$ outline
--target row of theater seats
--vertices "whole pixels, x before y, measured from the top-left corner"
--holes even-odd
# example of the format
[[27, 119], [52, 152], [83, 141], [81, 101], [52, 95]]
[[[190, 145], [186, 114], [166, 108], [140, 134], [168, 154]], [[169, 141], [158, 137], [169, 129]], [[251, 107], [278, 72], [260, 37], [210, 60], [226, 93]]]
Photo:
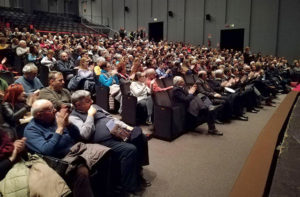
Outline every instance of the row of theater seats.
[[[176, 105], [176, 107], [173, 103], [172, 94], [172, 88], [171, 90], [158, 92], [152, 95], [154, 106], [153, 116], [154, 124], [154, 129], [153, 136], [165, 140], [170, 141], [178, 137], [183, 134], [187, 130], [185, 112], [185, 107]], [[144, 122], [147, 117], [145, 109], [137, 104], [137, 98], [131, 94], [130, 89], [131, 81], [120, 83], [120, 87], [122, 95], [122, 109], [121, 116], [123, 121], [128, 124], [134, 126], [142, 122]], [[96, 104], [100, 106], [104, 109], [108, 111], [109, 109], [109, 88], [97, 84], [96, 89]], [[173, 78], [165, 78], [161, 79], [157, 79], [158, 85], [162, 88], [173, 86]], [[185, 75], [184, 78], [187, 85], [193, 85], [197, 79], [197, 75]]]
[[29, 27], [29, 25], [33, 25], [35, 29], [46, 31], [67, 32], [78, 33], [82, 33], [91, 34], [96, 32], [81, 25], [79, 17], [72, 15], [67, 16], [39, 11], [34, 11], [31, 15], [30, 13], [26, 13], [20, 9], [16, 9], [6, 8], [0, 7], [0, 19], [6, 23], [10, 23], [10, 27]]

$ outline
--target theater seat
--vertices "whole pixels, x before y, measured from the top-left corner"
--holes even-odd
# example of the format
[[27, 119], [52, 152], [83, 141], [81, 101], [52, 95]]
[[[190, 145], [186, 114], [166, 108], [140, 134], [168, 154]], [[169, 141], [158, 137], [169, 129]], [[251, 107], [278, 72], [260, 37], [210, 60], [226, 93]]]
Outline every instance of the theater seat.
[[182, 106], [173, 106], [170, 98], [168, 93], [164, 91], [160, 92], [158, 92], [153, 95], [154, 107], [154, 129], [153, 136], [164, 140], [170, 141], [178, 137], [184, 133], [185, 125], [185, 108]]
[[136, 124], [144, 123], [147, 117], [147, 110], [144, 106], [140, 106], [137, 102], [137, 98], [135, 96], [131, 95], [130, 87], [131, 83], [130, 81], [125, 81], [127, 82], [122, 82], [120, 85], [120, 87], [122, 95], [122, 113], [121, 111], [122, 121], [123, 121], [127, 124], [134, 126], [138, 125]]
[[102, 85], [97, 85], [95, 86], [96, 92], [96, 104], [104, 109], [104, 110], [109, 111], [109, 87], [106, 87]]

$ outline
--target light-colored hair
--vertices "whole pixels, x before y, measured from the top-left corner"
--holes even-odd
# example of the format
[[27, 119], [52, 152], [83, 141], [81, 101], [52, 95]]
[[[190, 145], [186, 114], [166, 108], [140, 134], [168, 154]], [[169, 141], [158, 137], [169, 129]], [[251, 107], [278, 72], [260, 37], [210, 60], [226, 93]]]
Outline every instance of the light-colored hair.
[[46, 99], [38, 99], [40, 100], [36, 100], [33, 104], [31, 108], [31, 113], [33, 117], [36, 117], [37, 113], [41, 111], [42, 111], [43, 108], [45, 104], [50, 103], [52, 102]]
[[90, 96], [90, 92], [89, 92], [85, 90], [78, 90], [74, 92], [71, 96], [71, 101], [74, 106], [77, 106], [75, 105], [76, 103], [77, 102], [85, 98]]
[[218, 69], [214, 72], [215, 76], [215, 77], [219, 77], [225, 72], [221, 69]]
[[148, 76], [155, 73], [155, 70], [152, 68], [150, 68], [145, 71], [146, 75], [147, 76]]
[[179, 82], [183, 80], [184, 79], [180, 76], [176, 76], [173, 78], [173, 82], [174, 86], [177, 86]]
[[25, 65], [22, 70], [23, 73], [30, 73], [38, 70], [37, 66], [33, 63], [29, 63]]

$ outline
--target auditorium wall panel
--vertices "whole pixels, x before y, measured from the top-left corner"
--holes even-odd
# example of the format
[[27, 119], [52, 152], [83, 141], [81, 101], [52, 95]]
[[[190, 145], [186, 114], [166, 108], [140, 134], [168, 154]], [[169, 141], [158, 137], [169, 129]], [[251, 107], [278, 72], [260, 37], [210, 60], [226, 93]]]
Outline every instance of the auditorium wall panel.
[[288, 57], [290, 59], [300, 59], [300, 27], [299, 23], [300, 17], [300, 1], [298, 0], [283, 0], [285, 1], [280, 1], [279, 18], [278, 24], [279, 24], [278, 30], [277, 53], [280, 56]]
[[184, 41], [197, 45], [203, 43], [203, 34], [204, 20], [205, 15], [204, 12], [205, 0], [186, 0], [185, 11], [185, 18]]
[[275, 54], [276, 52], [277, 29], [278, 13], [278, 6], [279, 0], [263, 0], [265, 1], [257, 0], [252, 0], [251, 26], [250, 41], [250, 45], [253, 52], [261, 52], [268, 55]]
[[126, 12], [124, 7], [125, 15], [125, 27], [127, 31], [136, 31], [138, 27], [138, 0], [125, 0], [125, 6], [128, 7], [128, 12], [127, 10]]

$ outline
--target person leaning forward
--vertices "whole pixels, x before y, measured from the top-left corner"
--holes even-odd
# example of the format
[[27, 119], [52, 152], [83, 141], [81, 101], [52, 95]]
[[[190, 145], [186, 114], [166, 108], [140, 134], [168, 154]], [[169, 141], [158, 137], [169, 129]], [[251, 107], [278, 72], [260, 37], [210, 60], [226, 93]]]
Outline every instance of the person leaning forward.
[[31, 111], [33, 118], [25, 128], [24, 135], [27, 139], [26, 144], [31, 151], [45, 155], [55, 157], [63, 160], [69, 163], [69, 166], [66, 172], [66, 177], [72, 189], [74, 196], [94, 196], [91, 187], [89, 176], [90, 169], [97, 166], [96, 164], [109, 149], [109, 148], [96, 144], [86, 144], [79, 142], [75, 143], [80, 138], [79, 132], [75, 126], [69, 123], [68, 119], [69, 113], [67, 108], [62, 108], [57, 112], [53, 105], [50, 101], [43, 99], [34, 102], [32, 106]]
[[127, 193], [134, 193], [141, 190], [144, 186], [148, 186], [149, 184], [142, 176], [142, 166], [149, 164], [148, 147], [148, 143], [146, 137], [142, 132], [141, 128], [137, 127], [132, 128], [121, 121], [113, 118], [108, 112], [104, 111], [101, 107], [94, 105], [89, 92], [84, 90], [78, 90], [71, 95], [72, 103], [75, 109], [70, 113], [69, 121], [73, 124], [77, 126], [80, 131], [81, 136], [87, 141], [104, 145], [111, 148], [113, 157], [120, 166], [121, 180], [120, 180], [122, 189]]

